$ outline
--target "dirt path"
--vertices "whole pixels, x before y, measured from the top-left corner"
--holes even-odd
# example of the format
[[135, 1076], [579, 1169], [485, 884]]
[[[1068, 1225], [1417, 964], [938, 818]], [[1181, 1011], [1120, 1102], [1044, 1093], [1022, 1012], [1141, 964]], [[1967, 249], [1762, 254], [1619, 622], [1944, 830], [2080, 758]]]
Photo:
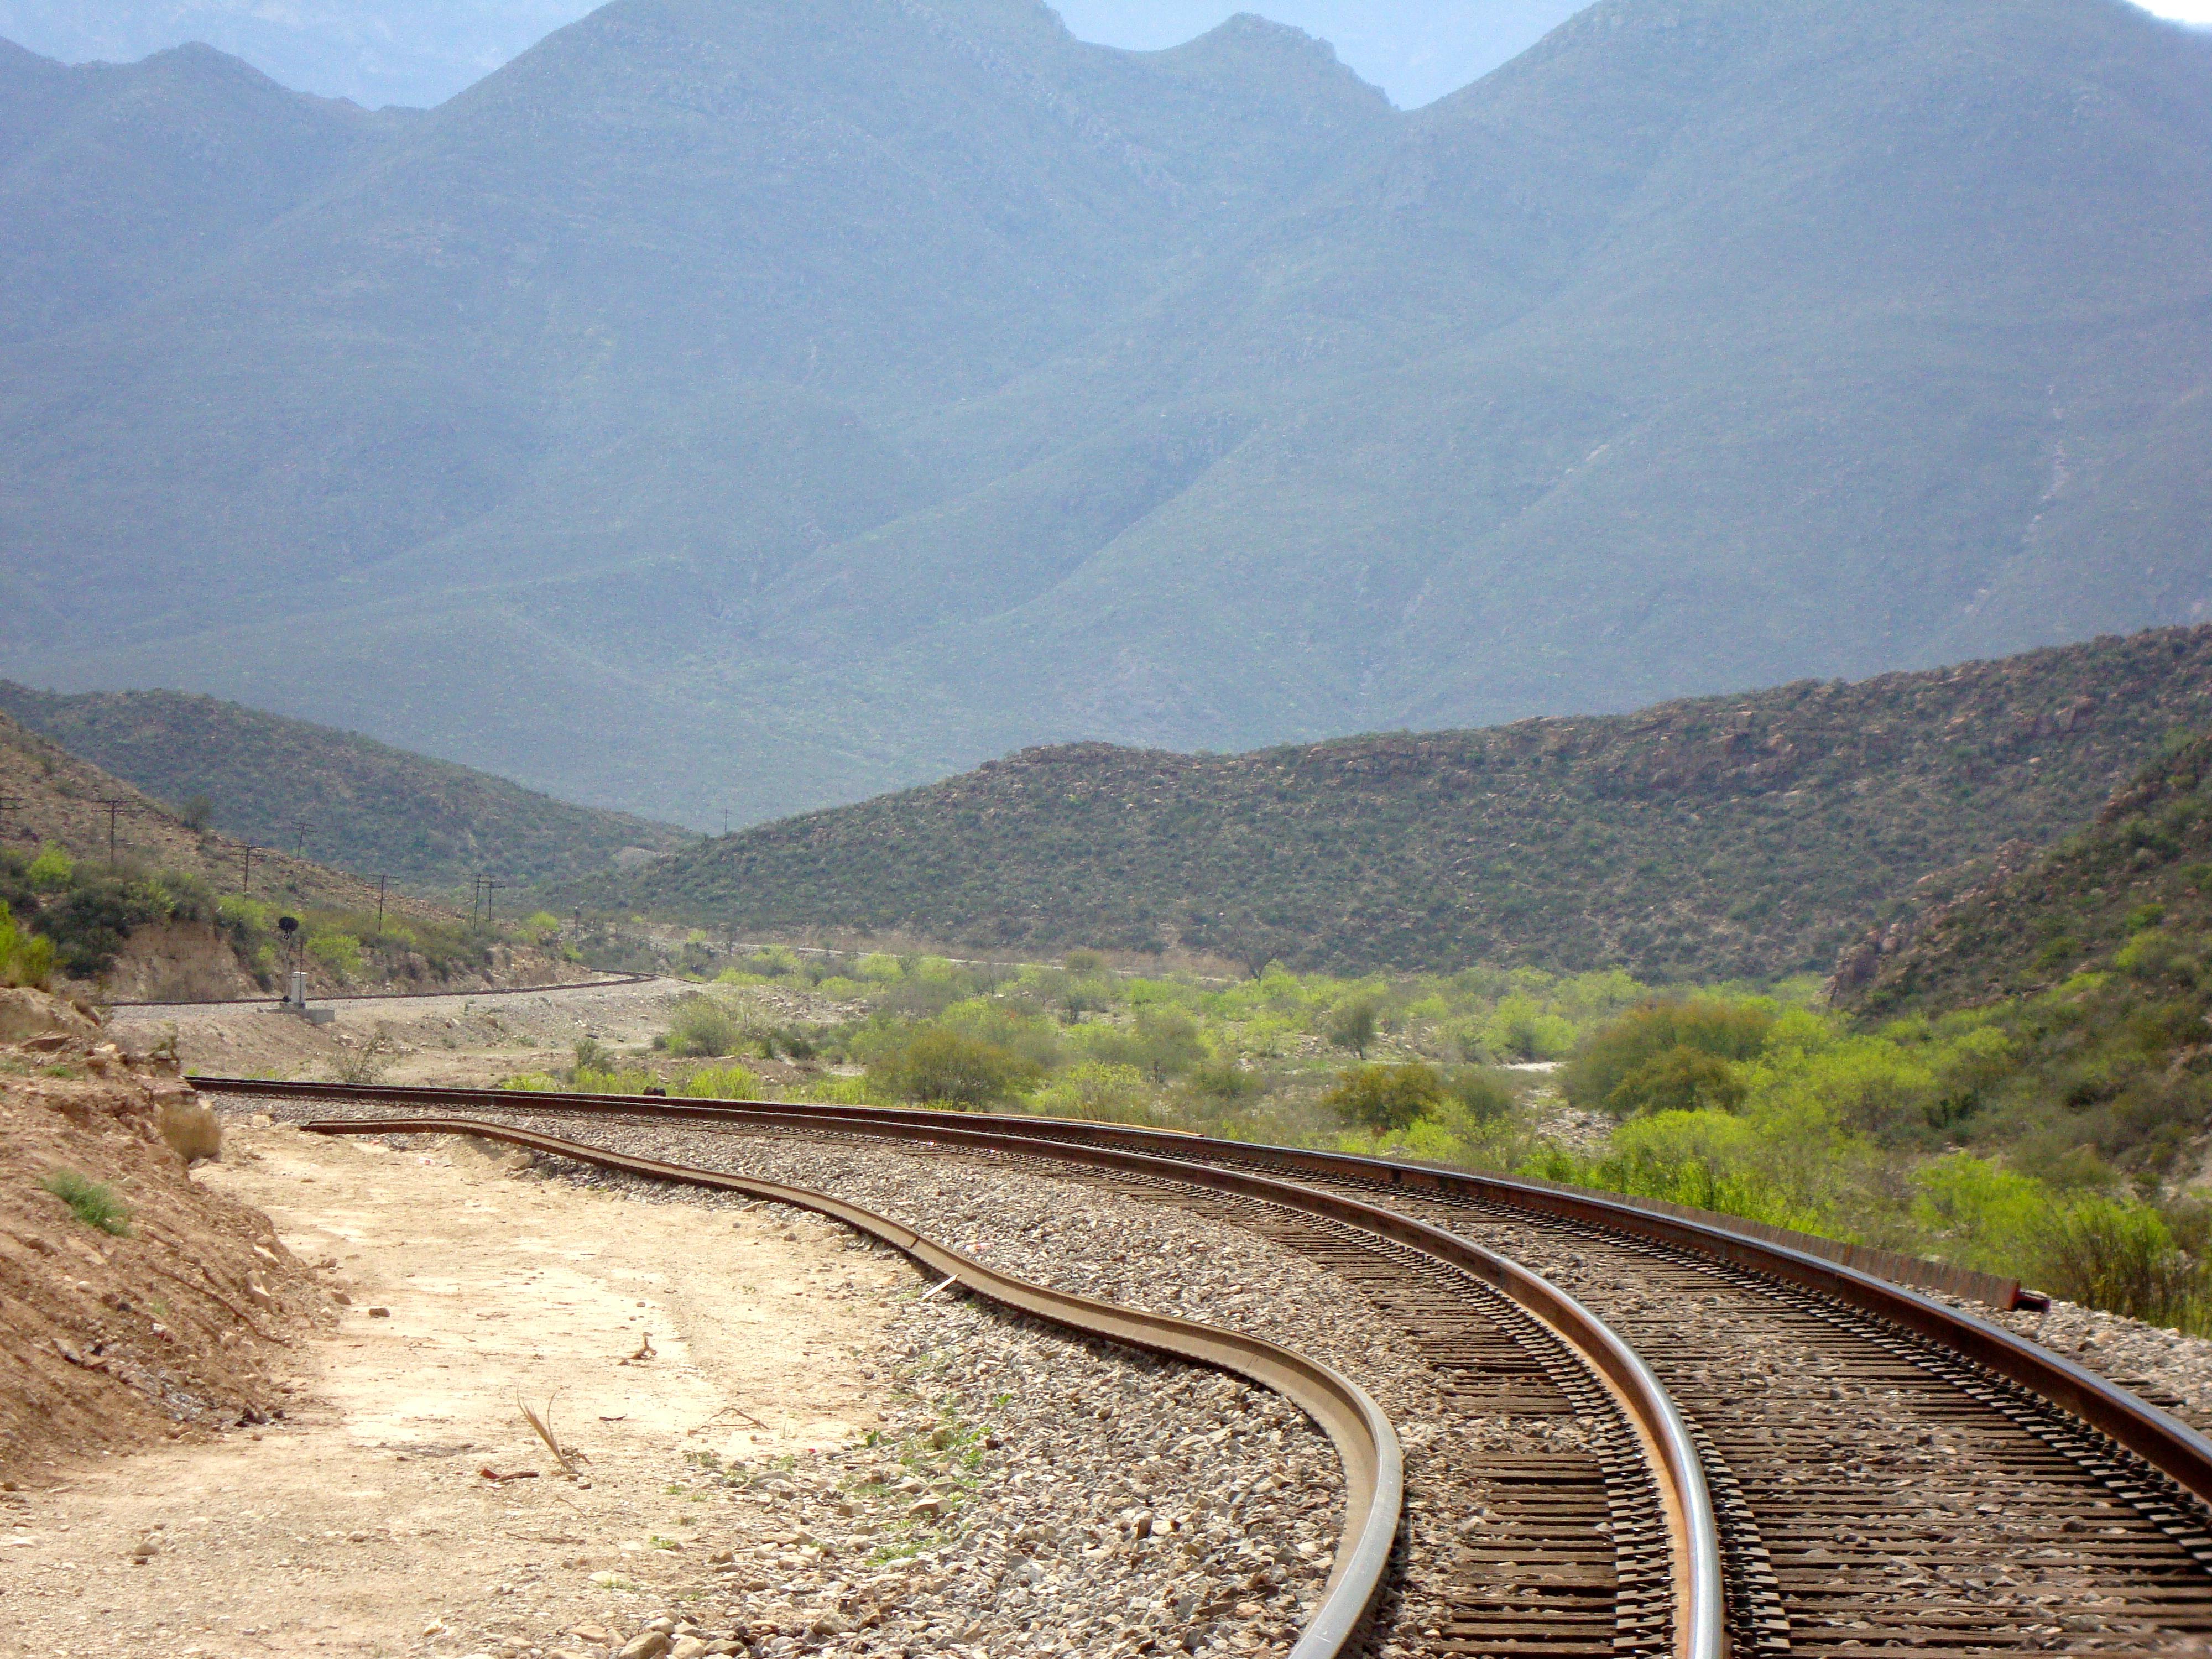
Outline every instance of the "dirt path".
[[[82, 1464], [54, 1491], [0, 1495], [0, 1653], [40, 1656], [518, 1655], [589, 1650], [706, 1577], [721, 1512], [686, 1486], [712, 1456], [750, 1462], [851, 1441], [873, 1425], [889, 1362], [882, 1350], [893, 1307], [917, 1282], [902, 1263], [846, 1247], [844, 1233], [765, 1209], [732, 1214], [612, 1197], [516, 1173], [511, 1158], [458, 1141], [408, 1152], [265, 1127], [233, 1128], [225, 1164], [199, 1176], [269, 1212], [289, 1248], [312, 1261], [335, 1258], [353, 1299], [337, 1334], [301, 1348], [285, 1420], [234, 1431], [222, 1442]], [[556, 1426], [589, 1456], [587, 1483], [563, 1480], [520, 1415], [517, 1400], [555, 1403]], [[494, 1484], [483, 1469], [540, 1477]], [[626, 1364], [649, 1335], [653, 1358]]]

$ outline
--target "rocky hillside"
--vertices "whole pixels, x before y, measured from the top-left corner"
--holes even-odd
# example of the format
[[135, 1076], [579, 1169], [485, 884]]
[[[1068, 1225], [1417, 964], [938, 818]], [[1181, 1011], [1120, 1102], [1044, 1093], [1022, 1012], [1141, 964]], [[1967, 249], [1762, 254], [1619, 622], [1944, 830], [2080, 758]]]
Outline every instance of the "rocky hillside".
[[2080, 823], [2175, 727], [2212, 725], [2212, 629], [2161, 630], [1939, 671], [1668, 704], [1632, 716], [1531, 721], [1478, 732], [1391, 734], [1231, 756], [1169, 754], [1091, 744], [1031, 750], [945, 782], [707, 842], [579, 896], [731, 930], [894, 929], [950, 944], [1035, 950], [1085, 944], [1135, 949], [1181, 945], [1242, 960], [1340, 969], [1454, 967], [1480, 961], [1569, 969], [1618, 963], [1649, 978], [1765, 975], [1829, 968], [1841, 945], [1926, 877], [2019, 840], [2046, 841]]
[[2117, 791], [2087, 829], [2046, 850], [2016, 844], [2002, 851], [1984, 880], [1956, 898], [1899, 918], [1845, 952], [1836, 982], [1840, 1000], [1875, 1014], [1933, 1011], [2048, 991], [2086, 973], [2151, 981], [2212, 959], [2212, 735], [2175, 740], [2167, 752]]
[[[283, 853], [257, 847], [247, 871], [245, 841], [195, 827], [164, 803], [0, 714], [0, 854], [34, 855], [46, 845], [58, 846], [73, 860], [103, 864], [111, 860], [126, 870], [161, 870], [200, 878], [217, 894], [248, 892], [256, 898], [341, 910], [375, 909], [379, 892], [374, 882]], [[390, 912], [430, 921], [451, 919], [450, 910], [394, 894], [386, 902]]]
[[63, 696], [0, 681], [0, 711], [228, 836], [312, 854], [317, 860], [422, 890], [465, 888], [479, 872], [515, 885], [577, 878], [623, 860], [669, 850], [690, 839], [687, 831], [635, 817], [573, 805], [495, 776], [382, 744], [358, 734], [290, 720], [210, 697], [162, 690]]

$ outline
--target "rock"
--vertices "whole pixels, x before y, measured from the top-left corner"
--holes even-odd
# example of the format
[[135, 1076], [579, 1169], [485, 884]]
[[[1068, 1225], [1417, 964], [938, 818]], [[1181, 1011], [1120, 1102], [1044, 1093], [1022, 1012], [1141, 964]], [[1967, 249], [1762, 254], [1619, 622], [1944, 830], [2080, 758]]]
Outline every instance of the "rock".
[[92, 1042], [97, 1039], [101, 1030], [98, 1021], [82, 1013], [71, 1004], [35, 989], [16, 988], [0, 990], [0, 1042], [14, 1043], [51, 1036]]
[[676, 1639], [667, 1650], [667, 1659], [700, 1659], [708, 1652], [708, 1644], [695, 1636], [684, 1636]]
[[649, 1630], [635, 1638], [620, 1650], [620, 1659], [660, 1659], [670, 1651], [672, 1644], [670, 1638], [665, 1632]]
[[375, 1318], [387, 1318], [391, 1316], [389, 1307], [374, 1306], [367, 1310], [368, 1317]]

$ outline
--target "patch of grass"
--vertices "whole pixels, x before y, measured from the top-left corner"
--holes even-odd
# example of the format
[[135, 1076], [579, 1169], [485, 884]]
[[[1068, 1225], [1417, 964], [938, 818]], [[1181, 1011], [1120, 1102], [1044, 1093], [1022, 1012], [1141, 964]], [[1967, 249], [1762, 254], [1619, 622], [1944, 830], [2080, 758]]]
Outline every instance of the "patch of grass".
[[61, 1200], [81, 1222], [118, 1237], [130, 1233], [129, 1209], [112, 1188], [75, 1171], [59, 1170], [46, 1177], [40, 1184], [44, 1190]]

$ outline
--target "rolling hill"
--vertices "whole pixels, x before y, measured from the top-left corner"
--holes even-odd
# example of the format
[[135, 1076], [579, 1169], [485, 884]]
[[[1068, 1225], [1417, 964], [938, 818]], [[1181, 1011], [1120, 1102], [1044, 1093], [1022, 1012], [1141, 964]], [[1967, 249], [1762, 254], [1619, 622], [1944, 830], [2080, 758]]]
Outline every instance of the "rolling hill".
[[945, 782], [703, 842], [573, 896], [743, 933], [852, 928], [984, 948], [1184, 947], [1241, 960], [1346, 971], [1496, 964], [1573, 971], [1618, 964], [1651, 980], [1766, 976], [1827, 969], [1871, 915], [1900, 909], [1919, 881], [2022, 839], [2051, 840], [2077, 825], [2175, 729], [2212, 726], [2212, 629], [2161, 630], [1946, 670], [1663, 705], [1632, 716], [1534, 720], [1485, 731], [1389, 734], [1238, 755], [1187, 755], [1080, 745], [1030, 750]]
[[204, 696], [161, 691], [63, 696], [0, 681], [0, 712], [177, 808], [201, 799], [209, 826], [258, 845], [313, 852], [320, 861], [420, 890], [456, 889], [486, 871], [512, 885], [570, 879], [608, 868], [620, 854], [667, 852], [690, 839], [685, 832], [636, 817], [574, 806], [482, 773], [394, 749], [354, 734], [288, 720]]
[[[191, 232], [112, 212], [78, 164], [1, 159], [17, 336], [0, 349], [0, 604], [15, 617], [0, 672], [69, 690], [179, 684], [459, 757], [568, 798], [711, 825], [857, 799], [1041, 742], [1235, 749], [1382, 727], [1479, 726], [1814, 678], [1856, 678], [2203, 617], [2211, 599], [2212, 42], [2112, 0], [1601, 0], [1490, 76], [1413, 114], [1397, 112], [1306, 35], [1246, 17], [1157, 54], [1083, 45], [1033, 0], [614, 0], [432, 112], [375, 126], [306, 101], [266, 129], [296, 181], [260, 203], [178, 194]], [[55, 109], [91, 81], [17, 56], [0, 63], [0, 128], [18, 158], [84, 154]], [[96, 175], [138, 181], [196, 154], [173, 135], [240, 93], [204, 64], [178, 83], [176, 118], [116, 128]], [[106, 242], [118, 276], [80, 300], [66, 251]], [[99, 83], [154, 88], [161, 59]]]

